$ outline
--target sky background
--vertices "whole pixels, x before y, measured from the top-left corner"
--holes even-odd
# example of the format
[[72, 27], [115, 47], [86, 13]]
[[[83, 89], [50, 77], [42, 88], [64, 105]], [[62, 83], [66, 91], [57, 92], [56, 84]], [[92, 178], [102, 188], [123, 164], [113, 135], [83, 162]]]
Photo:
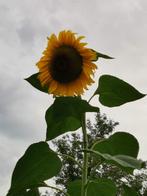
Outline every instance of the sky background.
[[[84, 98], [88, 99], [95, 90], [99, 76], [103, 74], [110, 74], [118, 77], [128, 82], [138, 89], [141, 93], [147, 93], [147, 0], [124, 0], [122, 1], [114, 0], [27, 0], [23, 1], [17, 0], [6, 1], [0, 0], [0, 81], [0, 196], [4, 196], [9, 188], [12, 172], [17, 161], [31, 143], [37, 142], [45, 139], [46, 127], [44, 116], [46, 110], [53, 100], [50, 96], [35, 89], [23, 79], [38, 71], [35, 65], [40, 58], [42, 52], [45, 48], [47, 43], [47, 37], [52, 33], [58, 34], [58, 32], [65, 29], [69, 29], [82, 35], [86, 36], [85, 41], [89, 44], [88, 46], [98, 51], [109, 55], [115, 57], [114, 61], [102, 59], [97, 62], [98, 68], [97, 72], [95, 76], [96, 84], [90, 87], [88, 92], [86, 92]], [[109, 108], [102, 106], [98, 101], [98, 96], [92, 99], [91, 104], [97, 105], [101, 108], [101, 112], [106, 114], [110, 118], [120, 123], [116, 131], [127, 131], [136, 136], [140, 144], [140, 150], [139, 157], [147, 161], [147, 98], [123, 105], [121, 107]]]

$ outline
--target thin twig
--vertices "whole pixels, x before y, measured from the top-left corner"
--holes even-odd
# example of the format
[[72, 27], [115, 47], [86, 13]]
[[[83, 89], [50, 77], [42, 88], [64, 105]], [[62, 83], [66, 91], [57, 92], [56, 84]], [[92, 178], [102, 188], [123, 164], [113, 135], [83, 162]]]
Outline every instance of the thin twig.
[[46, 184], [44, 187], [46, 187], [57, 190], [58, 192], [62, 192], [65, 196], [71, 196], [69, 194], [60, 189], [56, 187], [52, 186]]
[[72, 160], [82, 169], [82, 167], [80, 163], [74, 159], [75, 158], [71, 156], [66, 154], [57, 153], [57, 155], [62, 156], [64, 156]]

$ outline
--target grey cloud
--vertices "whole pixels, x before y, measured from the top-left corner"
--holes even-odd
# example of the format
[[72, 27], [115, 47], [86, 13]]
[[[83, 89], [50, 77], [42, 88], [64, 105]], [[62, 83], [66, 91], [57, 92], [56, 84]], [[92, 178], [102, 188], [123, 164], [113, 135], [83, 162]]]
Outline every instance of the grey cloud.
[[[146, 44], [147, 36], [147, 25], [146, 21], [147, 13], [147, 0], [126, 0], [122, 1], [114, 0], [95, 0], [91, 1], [79, 0], [55, 0], [46, 1], [38, 0], [32, 1], [28, 0], [24, 1], [16, 0], [9, 1], [2, 0], [0, 7], [0, 52], [1, 54], [0, 63], [0, 151], [1, 163], [0, 170], [2, 170], [0, 177], [0, 182], [2, 189], [0, 196], [5, 195], [15, 163], [20, 155], [21, 155], [30, 143], [44, 138], [46, 126], [44, 118], [45, 111], [52, 101], [48, 96], [43, 94], [27, 84], [23, 79], [27, 75], [36, 72], [34, 66], [46, 44], [46, 37], [54, 32], [57, 33], [61, 30], [66, 29], [70, 29], [82, 35], [86, 36], [86, 41], [90, 43], [89, 46], [101, 52], [108, 53], [117, 58], [112, 61], [101, 60], [98, 62], [99, 68], [95, 78], [96, 80], [102, 74], [106, 73], [115, 75], [131, 83], [143, 92], [147, 92], [146, 83], [146, 54], [147, 48]], [[145, 119], [147, 115], [146, 110], [147, 103], [145, 99], [143, 101], [121, 107], [120, 109], [114, 108], [113, 109], [102, 107], [102, 112], [108, 114], [110, 118], [120, 122], [120, 128], [127, 130], [133, 130], [132, 133], [135, 133], [141, 143], [141, 156], [146, 158], [145, 138], [147, 125]], [[96, 87], [96, 83], [86, 94], [85, 98], [91, 95], [91, 93]], [[98, 97], [91, 103], [97, 104]], [[3, 179], [4, 174], [6, 176], [4, 181]]]
[[[47, 110], [47, 105], [48, 105], [46, 100], [47, 96], [43, 97], [42, 93], [34, 89], [33, 88], [33, 87], [20, 77], [20, 78], [15, 77], [15, 71], [14, 74], [14, 78], [9, 75], [7, 75], [3, 70], [3, 75], [1, 76], [0, 91], [0, 134], [3, 135], [7, 136], [7, 138], [15, 139], [16, 138], [24, 140], [24, 138], [28, 139], [37, 137], [38, 139], [40, 135], [40, 137], [45, 138], [46, 124], [45, 125], [44, 115], [46, 108]], [[40, 108], [38, 107], [43, 106]]]
[[29, 46], [33, 44], [35, 35], [35, 30], [32, 25], [28, 19], [24, 19], [26, 20], [23, 20], [17, 30], [17, 32], [19, 36], [19, 37], [23, 44], [28, 44]]

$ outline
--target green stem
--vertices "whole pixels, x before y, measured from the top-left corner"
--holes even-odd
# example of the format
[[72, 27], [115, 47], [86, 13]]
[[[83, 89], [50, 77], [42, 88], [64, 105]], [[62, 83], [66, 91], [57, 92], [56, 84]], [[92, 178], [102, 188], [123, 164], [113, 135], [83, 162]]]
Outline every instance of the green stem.
[[[87, 184], [87, 180], [88, 164], [88, 155], [87, 151], [84, 151], [83, 163], [82, 176], [82, 185], [81, 196], [86, 196], [87, 194], [86, 186]], [[86, 129], [86, 123], [85, 114], [83, 114], [82, 119], [82, 123], [83, 139], [83, 147], [84, 149], [88, 149], [88, 139]]]

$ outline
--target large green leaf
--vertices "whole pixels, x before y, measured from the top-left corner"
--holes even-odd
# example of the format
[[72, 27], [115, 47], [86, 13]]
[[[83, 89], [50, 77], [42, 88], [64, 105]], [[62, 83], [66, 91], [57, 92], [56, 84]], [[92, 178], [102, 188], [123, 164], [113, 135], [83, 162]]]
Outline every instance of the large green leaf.
[[92, 49], [92, 52], [93, 50], [96, 54], [96, 58], [92, 60], [95, 61], [96, 61], [100, 58], [110, 59], [114, 59], [114, 58], [102, 53], [100, 53]]
[[38, 74], [40, 73], [36, 73], [25, 79], [27, 81], [34, 87], [39, 90], [43, 92], [48, 93], [48, 88], [47, 87], [43, 87], [40, 82], [38, 78]]
[[34, 187], [43, 186], [42, 182], [58, 174], [61, 168], [61, 162], [56, 153], [51, 150], [46, 142], [41, 142], [33, 144], [26, 150], [26, 151], [24, 155], [19, 159], [16, 165], [12, 176], [11, 185], [8, 195], [9, 196], [17, 196], [20, 191], [28, 189]]
[[86, 112], [97, 112], [100, 110], [96, 107], [94, 107], [90, 105], [89, 104], [87, 101], [83, 100], [78, 97], [57, 97], [54, 102], [49, 108], [46, 113], [46, 117], [45, 115], [47, 125], [47, 129], [46, 140], [50, 140], [66, 132], [76, 130], [81, 127], [81, 121], [82, 115]]
[[99, 101], [105, 106], [112, 107], [119, 106], [128, 102], [134, 101], [144, 97], [146, 95], [141, 93], [132, 86], [124, 81], [116, 77], [109, 75], [102, 75], [99, 80], [99, 84], [98, 88], [94, 94], [94, 95], [99, 94]]
[[107, 139], [102, 140], [95, 143], [92, 148], [93, 150], [112, 155], [126, 155], [131, 156], [136, 158], [138, 154], [139, 150], [139, 144], [136, 138], [132, 135], [126, 132], [116, 132]]
[[67, 189], [67, 193], [71, 196], [80, 196], [81, 194], [81, 188], [82, 184], [81, 180], [75, 180], [77, 181], [73, 181], [69, 183], [68, 182]]
[[116, 196], [116, 192], [117, 190], [115, 185], [111, 180], [107, 179], [100, 178], [94, 181], [92, 181], [88, 184], [87, 195], [88, 196]]
[[123, 187], [123, 192], [122, 196], [139, 196], [135, 190], [130, 187], [129, 187], [125, 185]]
[[[97, 180], [91, 181], [88, 183], [87, 192], [87, 196], [116, 196], [116, 187], [115, 185], [111, 180], [102, 178], [98, 178]], [[67, 191], [70, 196], [80, 196], [81, 194], [81, 188], [82, 184], [81, 180], [78, 180], [68, 183], [67, 187]]]
[[116, 164], [115, 165], [119, 166], [126, 171], [132, 173], [134, 169], [139, 169], [142, 167], [142, 163], [141, 161], [136, 159], [137, 155], [138, 155], [139, 147], [138, 142], [135, 137], [128, 133], [124, 132], [118, 132], [114, 134], [109, 138], [101, 141], [96, 142], [93, 146], [92, 149], [96, 155], [103, 157], [108, 163]]

